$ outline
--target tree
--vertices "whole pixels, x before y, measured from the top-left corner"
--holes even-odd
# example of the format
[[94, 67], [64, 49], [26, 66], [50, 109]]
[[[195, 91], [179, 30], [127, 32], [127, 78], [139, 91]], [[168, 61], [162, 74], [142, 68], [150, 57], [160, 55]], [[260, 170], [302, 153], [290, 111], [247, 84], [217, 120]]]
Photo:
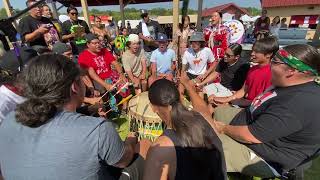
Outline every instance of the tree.
[[254, 7], [247, 7], [249, 8], [245, 8], [250, 14], [248, 15], [255, 16], [261, 15], [261, 9], [258, 9]]
[[2, 19], [7, 18], [7, 14], [5, 8], [1, 8], [0, 11], [0, 19]]

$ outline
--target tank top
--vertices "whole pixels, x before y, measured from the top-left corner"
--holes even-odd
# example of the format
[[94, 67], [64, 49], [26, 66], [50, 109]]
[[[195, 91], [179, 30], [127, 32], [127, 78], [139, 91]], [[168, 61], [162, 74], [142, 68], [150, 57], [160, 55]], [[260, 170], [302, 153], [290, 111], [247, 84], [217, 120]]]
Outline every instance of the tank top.
[[206, 132], [209, 136], [213, 146], [214, 147], [210, 149], [206, 148], [196, 148], [182, 147], [181, 143], [174, 130], [170, 129], [165, 129], [163, 135], [164, 135], [170, 138], [174, 145], [176, 153], [176, 158], [177, 164], [176, 171], [175, 180], [192, 180], [196, 179], [207, 180], [222, 180], [227, 179], [226, 172], [226, 167], [223, 153], [222, 148], [222, 144], [220, 140], [213, 130], [208, 122], [199, 114], [199, 117], [194, 120], [205, 121], [206, 127]]

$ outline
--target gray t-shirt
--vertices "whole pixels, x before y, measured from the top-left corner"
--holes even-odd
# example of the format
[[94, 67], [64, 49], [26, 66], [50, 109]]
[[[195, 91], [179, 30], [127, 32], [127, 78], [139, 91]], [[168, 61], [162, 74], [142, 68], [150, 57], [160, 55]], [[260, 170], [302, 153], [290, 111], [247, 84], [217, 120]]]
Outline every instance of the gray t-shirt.
[[70, 180], [75, 179], [80, 180], [86, 180], [109, 179], [107, 170], [99, 163], [104, 161], [107, 165], [114, 165], [120, 160], [124, 152], [124, 143], [120, 138], [113, 126], [111, 122], [98, 118], [86, 116], [76, 113], [75, 112], [58, 112], [51, 121], [37, 128], [31, 128], [16, 122], [15, 113], [13, 112], [6, 117], [0, 127], [0, 162], [2, 174], [6, 180], [16, 179], [33, 180]]

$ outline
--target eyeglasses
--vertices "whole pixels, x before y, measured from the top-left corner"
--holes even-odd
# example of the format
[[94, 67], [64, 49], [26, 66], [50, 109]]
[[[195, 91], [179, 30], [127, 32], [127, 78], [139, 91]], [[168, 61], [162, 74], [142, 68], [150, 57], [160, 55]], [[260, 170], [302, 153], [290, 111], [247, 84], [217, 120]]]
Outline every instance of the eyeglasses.
[[225, 53], [225, 57], [229, 58], [234, 56], [236, 55], [232, 55]]
[[79, 14], [77, 13], [69, 13], [74, 16]]
[[278, 61], [274, 58], [272, 58], [270, 62], [272, 63], [270, 64], [276, 64], [274, 65], [279, 64], [287, 64], [285, 62], [279, 61]]

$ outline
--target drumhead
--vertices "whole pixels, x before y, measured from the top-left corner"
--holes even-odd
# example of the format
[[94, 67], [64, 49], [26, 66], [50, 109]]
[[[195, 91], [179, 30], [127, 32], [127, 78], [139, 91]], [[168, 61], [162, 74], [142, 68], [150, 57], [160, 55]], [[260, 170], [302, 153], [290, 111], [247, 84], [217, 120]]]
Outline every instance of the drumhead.
[[134, 117], [139, 120], [152, 123], [161, 123], [162, 121], [159, 116], [155, 113], [153, 112], [148, 96], [148, 92], [143, 92], [131, 99], [128, 104], [129, 115]]

